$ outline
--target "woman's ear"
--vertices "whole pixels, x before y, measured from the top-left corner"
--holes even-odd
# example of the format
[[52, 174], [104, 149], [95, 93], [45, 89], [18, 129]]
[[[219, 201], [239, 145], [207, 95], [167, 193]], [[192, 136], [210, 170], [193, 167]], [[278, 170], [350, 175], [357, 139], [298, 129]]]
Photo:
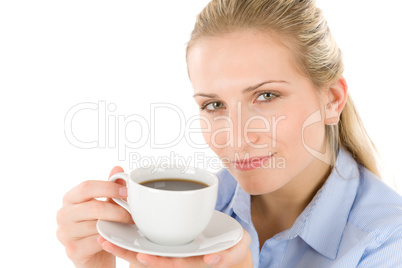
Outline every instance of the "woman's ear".
[[325, 118], [324, 123], [327, 125], [337, 125], [340, 119], [340, 115], [346, 103], [348, 95], [348, 89], [347, 84], [343, 76], [328, 88], [327, 97], [328, 95], [327, 102], [325, 105]]

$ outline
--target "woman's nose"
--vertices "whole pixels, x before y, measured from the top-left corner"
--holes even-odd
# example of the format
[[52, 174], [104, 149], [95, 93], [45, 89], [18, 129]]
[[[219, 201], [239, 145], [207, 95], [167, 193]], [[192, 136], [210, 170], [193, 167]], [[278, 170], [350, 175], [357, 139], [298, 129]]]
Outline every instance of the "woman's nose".
[[233, 144], [235, 148], [241, 151], [246, 147], [265, 148], [267, 144], [263, 147], [259, 144], [262, 136], [267, 135], [270, 131], [270, 125], [268, 120], [264, 117], [255, 113], [246, 106], [241, 104], [239, 101], [236, 106], [229, 110], [228, 115], [232, 123], [230, 129], [230, 135], [233, 139]]

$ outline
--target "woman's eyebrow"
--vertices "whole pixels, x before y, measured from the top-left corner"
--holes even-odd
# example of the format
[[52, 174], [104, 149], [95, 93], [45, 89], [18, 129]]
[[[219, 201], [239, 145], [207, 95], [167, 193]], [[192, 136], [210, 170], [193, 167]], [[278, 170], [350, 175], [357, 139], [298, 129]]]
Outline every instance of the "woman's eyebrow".
[[212, 98], [216, 98], [219, 96], [215, 94], [214, 94], [196, 93], [198, 94], [194, 94], [193, 97], [193, 98], [198, 96]]
[[[249, 87], [242, 90], [242, 92], [243, 94], [251, 92], [257, 89], [263, 85], [265, 84], [272, 83], [288, 83], [287, 81], [279, 80], [269, 80]], [[193, 97], [201, 96], [204, 97], [212, 98], [216, 98], [219, 96], [216, 94], [212, 94], [200, 93], [196, 93], [198, 94], [194, 94]]]
[[261, 86], [265, 84], [274, 83], [288, 83], [287, 81], [279, 80], [269, 80], [253, 86], [251, 86], [247, 88], [242, 91], [243, 94], [251, 92], [257, 89]]

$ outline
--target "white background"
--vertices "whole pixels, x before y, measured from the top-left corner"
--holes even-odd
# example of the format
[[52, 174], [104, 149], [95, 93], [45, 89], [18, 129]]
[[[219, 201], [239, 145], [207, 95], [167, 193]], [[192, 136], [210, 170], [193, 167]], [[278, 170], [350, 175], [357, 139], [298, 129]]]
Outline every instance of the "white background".
[[[60, 208], [63, 195], [76, 184], [89, 179], [107, 180], [110, 169], [117, 164], [129, 171], [131, 162], [118, 157], [118, 149], [106, 140], [104, 148], [83, 149], [73, 146], [67, 139], [64, 131], [65, 117], [72, 107], [81, 103], [105, 103], [115, 105], [116, 110], [105, 112], [110, 121], [138, 113], [150, 124], [150, 103], [164, 102], [176, 105], [183, 111], [187, 119], [199, 111], [192, 98], [192, 89], [187, 76], [185, 62], [185, 48], [197, 14], [208, 1], [84, 1], [22, 1], [0, 1], [0, 143], [2, 182], [0, 189], [1, 207], [2, 263], [14, 263], [14, 267], [73, 267], [56, 237], [56, 212]], [[401, 1], [347, 0], [333, 1], [317, 0], [345, 57], [345, 77], [367, 130], [382, 154], [387, 174], [387, 181], [391, 186], [393, 177], [402, 192], [400, 164], [402, 147], [400, 141], [402, 73]], [[87, 110], [75, 115], [72, 126], [74, 135], [83, 142], [98, 139], [98, 111]], [[162, 142], [172, 141], [177, 135], [180, 122], [175, 112], [167, 110], [156, 115], [156, 140]], [[214, 155], [208, 150], [197, 150], [189, 147], [184, 139], [170, 150], [152, 149], [149, 141], [139, 149], [127, 149], [144, 157], [169, 156], [171, 150], [180, 156], [194, 157], [194, 152], [202, 152], [209, 157]], [[127, 135], [133, 142], [140, 138], [139, 126], [134, 123], [114, 132], [120, 141]], [[113, 124], [100, 120], [113, 133]], [[122, 260], [118, 267], [127, 267]], [[104, 136], [119, 142], [113, 136]]]

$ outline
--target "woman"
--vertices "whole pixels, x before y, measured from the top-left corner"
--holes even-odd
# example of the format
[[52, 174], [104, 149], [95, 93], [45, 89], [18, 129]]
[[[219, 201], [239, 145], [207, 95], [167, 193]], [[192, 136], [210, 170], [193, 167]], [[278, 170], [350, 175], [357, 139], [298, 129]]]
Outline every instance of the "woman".
[[[59, 230], [58, 235], [69, 256], [78, 267], [114, 267], [115, 255], [132, 263], [131, 267], [396, 267], [402, 263], [402, 197], [381, 182], [375, 148], [362, 125], [351, 98], [344, 78], [341, 52], [332, 37], [321, 12], [312, 0], [214, 0], [199, 14], [187, 48], [188, 73], [194, 89], [194, 98], [200, 108], [204, 138], [212, 149], [223, 161], [226, 167], [218, 173], [220, 181], [217, 209], [234, 217], [244, 228], [245, 236], [235, 247], [224, 251], [199, 257], [183, 258], [165, 258], [127, 251], [109, 243], [99, 236], [95, 227], [96, 218], [128, 223], [132, 221], [126, 211], [112, 202], [96, 201], [93, 197], [125, 197], [126, 188], [118, 184], [99, 181], [84, 182], [65, 195], [63, 208], [58, 213]], [[110, 174], [123, 171], [117, 166]]]

